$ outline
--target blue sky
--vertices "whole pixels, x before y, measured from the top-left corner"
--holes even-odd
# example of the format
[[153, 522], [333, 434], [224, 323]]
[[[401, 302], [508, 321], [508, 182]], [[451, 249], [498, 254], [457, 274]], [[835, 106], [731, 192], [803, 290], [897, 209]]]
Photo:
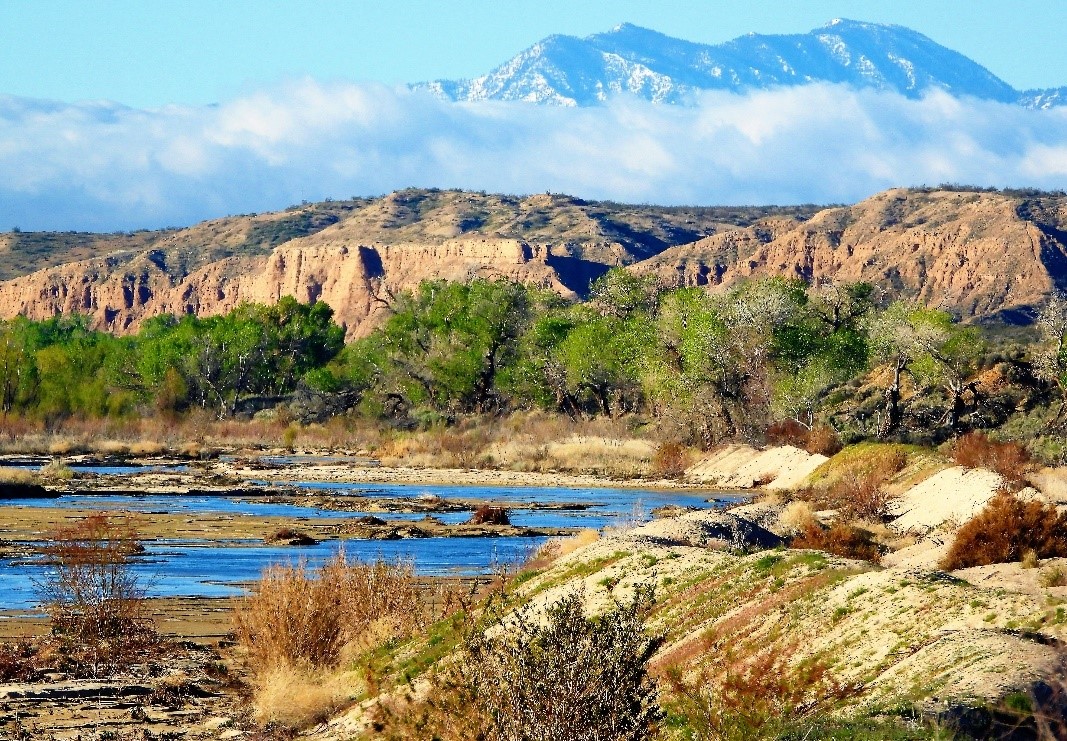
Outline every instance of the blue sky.
[[1062, 0], [926, 0], [783, 0], [638, 2], [634, 0], [428, 0], [283, 2], [279, 0], [0, 0], [0, 93], [73, 102], [106, 99], [140, 107], [221, 102], [280, 81], [308, 75], [318, 80], [376, 81], [391, 84], [436, 78], [471, 77], [487, 70], [552, 32], [586, 36], [625, 21], [698, 42], [718, 43], [748, 32], [779, 33], [805, 32], [836, 17], [903, 24], [971, 57], [1017, 88], [1067, 86], [1067, 56], [1062, 51], [1062, 34], [1067, 25], [1067, 3]]
[[567, 108], [514, 102], [452, 104], [406, 90], [404, 82], [479, 75], [551, 33], [589, 35], [626, 21], [690, 40], [715, 44], [746, 33], [804, 33], [837, 17], [906, 25], [972, 58], [1017, 88], [1067, 86], [1067, 60], [1060, 37], [1067, 24], [1067, 0], [960, 1], [802, 0], [716, 2], [396, 0], [385, 2], [234, 0], [0, 0], [0, 229], [108, 231], [183, 225], [218, 216], [281, 209], [298, 202], [383, 194], [402, 187], [461, 188], [505, 193], [566, 192], [580, 197], [667, 204], [842, 203], [860, 200], [886, 188], [949, 183], [1067, 189], [1067, 105], [1045, 111], [933, 92], [920, 99], [826, 84], [737, 93], [708, 92], [684, 106], [660, 105], [624, 96], [591, 108]]

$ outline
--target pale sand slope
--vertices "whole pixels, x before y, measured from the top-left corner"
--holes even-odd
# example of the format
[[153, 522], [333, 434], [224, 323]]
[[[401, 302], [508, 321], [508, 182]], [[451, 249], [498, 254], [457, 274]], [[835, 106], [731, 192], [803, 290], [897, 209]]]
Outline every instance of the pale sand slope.
[[1047, 500], [1058, 505], [1067, 505], [1067, 468], [1053, 468], [1045, 467], [1028, 476], [1029, 481], [1042, 493]]
[[794, 489], [801, 485], [811, 473], [829, 459], [825, 456], [809, 453], [791, 446], [781, 446], [761, 451], [746, 445], [729, 445], [711, 455], [687, 470], [685, 479], [694, 483], [711, 484], [725, 488], [738, 488], [747, 489], [757, 486], [770, 491]]
[[1005, 483], [997, 473], [983, 469], [968, 469], [958, 466], [940, 471], [905, 491], [890, 503], [891, 514], [896, 515], [890, 526], [898, 532], [923, 535], [947, 523], [962, 524], [979, 512]]
[[[1047, 639], [1063, 639], [1067, 632], [1047, 594], [971, 584], [932, 569], [900, 567], [880, 569], [869, 564], [802, 551], [765, 551], [743, 556], [723, 550], [653, 543], [634, 532], [608, 537], [563, 556], [550, 568], [524, 583], [518, 591], [537, 612], [575, 590], [583, 590], [588, 612], [593, 615], [609, 607], [613, 599], [628, 600], [637, 584], [655, 584], [657, 608], [652, 617], [654, 628], [666, 632], [666, 642], [652, 662], [657, 670], [680, 663], [691, 672], [720, 658], [719, 648], [702, 643], [713, 634], [731, 645], [776, 651], [796, 647], [795, 662], [817, 656], [831, 665], [834, 677], [857, 688], [845, 703], [853, 708], [892, 707], [902, 702], [983, 703], [1031, 686], [1038, 680], [1057, 677], [1057, 652]], [[316, 738], [348, 738], [366, 726], [365, 703], [313, 732]], [[1045, 640], [1029, 640], [1018, 632], [1017, 627], [1038, 631]]]

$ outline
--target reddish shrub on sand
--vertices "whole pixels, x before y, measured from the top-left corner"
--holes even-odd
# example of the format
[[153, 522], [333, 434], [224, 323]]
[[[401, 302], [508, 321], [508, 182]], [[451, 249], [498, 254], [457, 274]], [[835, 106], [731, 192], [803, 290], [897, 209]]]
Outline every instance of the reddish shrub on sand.
[[881, 550], [871, 534], [865, 530], [845, 523], [836, 523], [827, 528], [814, 521], [806, 524], [798, 535], [789, 543], [791, 548], [819, 550], [842, 557], [869, 561], [875, 563], [880, 562]]
[[768, 427], [765, 436], [767, 443], [771, 445], [789, 445], [805, 450], [809, 453], [831, 456], [838, 452], [842, 449], [842, 444], [835, 430], [827, 425], [816, 425], [810, 428], [792, 419], [775, 422]]
[[805, 449], [808, 441], [809, 429], [795, 420], [788, 419], [775, 422], [768, 426], [765, 434], [766, 442], [770, 445], [790, 445], [798, 448]]
[[817, 425], [809, 431], [805, 448], [806, 451], [812, 454], [819, 454], [827, 456], [832, 456], [841, 450], [843, 446], [837, 433], [833, 428], [826, 425]]
[[1021, 487], [1025, 482], [1025, 477], [1031, 466], [1030, 456], [1024, 447], [1015, 442], [999, 442], [991, 440], [982, 432], [971, 432], [960, 437], [953, 443], [952, 454], [956, 464], [969, 468], [987, 468], [999, 474], [1011, 485]]
[[1037, 501], [1025, 501], [1007, 492], [1001, 492], [988, 503], [986, 507], [959, 529], [951, 547], [941, 563], [942, 568], [948, 570], [1019, 561], [1027, 551], [1033, 551], [1038, 558], [1067, 557], [1067, 513], [1060, 514], [1055, 506]]
[[690, 464], [690, 457], [689, 450], [678, 442], [665, 442], [658, 447], [652, 459], [652, 470], [654, 474], [664, 478], [677, 479], [683, 477]]

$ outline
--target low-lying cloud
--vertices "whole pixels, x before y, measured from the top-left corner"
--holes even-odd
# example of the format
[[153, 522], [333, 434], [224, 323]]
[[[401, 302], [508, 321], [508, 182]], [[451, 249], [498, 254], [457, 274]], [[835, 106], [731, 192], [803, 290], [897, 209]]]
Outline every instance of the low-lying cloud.
[[824, 84], [747, 94], [707, 93], [688, 106], [665, 106], [623, 97], [598, 108], [559, 108], [517, 103], [454, 104], [423, 94], [371, 84], [326, 84], [304, 79], [210, 107], [171, 106], [145, 111], [110, 103], [67, 104], [0, 96], [0, 228], [104, 230], [180, 225], [215, 216], [275, 209], [305, 200], [379, 194], [403, 187], [452, 187], [510, 193], [563, 192], [588, 198], [667, 204], [851, 203], [886, 187], [953, 182], [993, 186], [1028, 186], [1057, 189], [1067, 187], [1067, 107], [1043, 111], [934, 93], [921, 100]]

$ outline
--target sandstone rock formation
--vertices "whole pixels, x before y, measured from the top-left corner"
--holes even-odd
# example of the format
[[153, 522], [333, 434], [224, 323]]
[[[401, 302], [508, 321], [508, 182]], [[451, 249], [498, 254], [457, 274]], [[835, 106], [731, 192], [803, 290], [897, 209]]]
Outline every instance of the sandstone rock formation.
[[934, 191], [897, 189], [884, 192], [853, 206], [827, 209], [801, 224], [771, 219], [740, 230], [717, 234], [690, 244], [669, 249], [637, 266], [638, 270], [659, 276], [667, 285], [727, 286], [752, 276], [783, 275], [813, 281], [828, 279], [872, 282], [889, 298], [907, 298], [952, 311], [964, 319], [997, 317], [1022, 321], [1055, 290], [1067, 286], [1067, 197], [1029, 197], [991, 192]]
[[[372, 328], [397, 291], [413, 288], [427, 278], [462, 280], [475, 276], [518, 280], [574, 297], [610, 267], [626, 265], [731, 225], [717, 222], [737, 209], [670, 209], [590, 203], [564, 196], [546, 194], [521, 198], [460, 192], [410, 190], [380, 198], [312, 205], [274, 214], [216, 220], [183, 230], [159, 232], [155, 241], [139, 235], [111, 235], [94, 240], [76, 234], [81, 260], [43, 268], [0, 283], [0, 317], [24, 315], [37, 319], [74, 312], [88, 314], [97, 328], [118, 332], [133, 330], [146, 318], [165, 312], [210, 315], [226, 312], [242, 301], [274, 302], [283, 295], [329, 303], [352, 337]], [[27, 238], [8, 234], [0, 249], [0, 270], [11, 265], [12, 244]], [[47, 256], [21, 254], [21, 262], [51, 262]]]
[[572, 297], [584, 294], [592, 280], [616, 265], [657, 276], [665, 286], [695, 285], [718, 291], [752, 276], [785, 275], [809, 280], [865, 280], [877, 284], [886, 300], [903, 296], [952, 311], [965, 320], [999, 318], [1024, 322], [1052, 291], [1067, 286], [1067, 197], [1039, 194], [897, 189], [882, 193], [853, 206], [833, 208], [666, 208], [590, 202], [555, 194], [514, 197], [452, 191], [406, 190], [380, 198], [307, 205], [276, 213], [218, 219], [187, 228], [119, 235], [0, 235], [0, 280], [0, 318], [21, 314], [37, 319], [74, 312], [90, 315], [95, 327], [117, 332], [134, 331], [144, 319], [164, 312], [210, 315], [226, 312], [243, 301], [273, 302], [284, 295], [330, 303], [351, 338], [367, 333], [385, 316], [395, 295], [433, 277], [460, 281], [475, 276], [518, 280]]

